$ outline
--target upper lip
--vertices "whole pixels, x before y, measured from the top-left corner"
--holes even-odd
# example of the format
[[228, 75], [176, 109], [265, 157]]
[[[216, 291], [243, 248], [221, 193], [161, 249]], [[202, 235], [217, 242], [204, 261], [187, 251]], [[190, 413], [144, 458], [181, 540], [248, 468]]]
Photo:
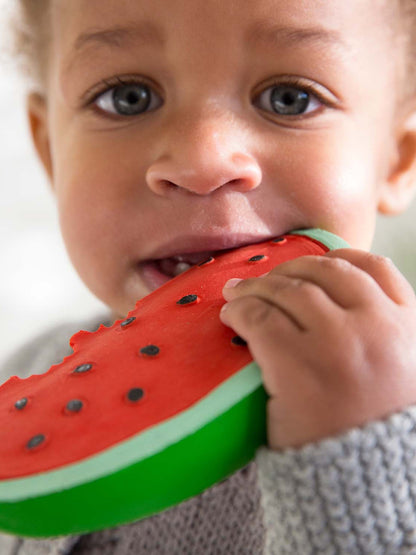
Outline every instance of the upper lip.
[[268, 239], [272, 239], [275, 236], [265, 235], [243, 234], [239, 233], [229, 234], [223, 234], [219, 235], [205, 236], [179, 236], [169, 242], [162, 244], [151, 252], [151, 256], [146, 260], [156, 260], [168, 258], [181, 255], [203, 253], [208, 255], [213, 252], [232, 249], [264, 241]]

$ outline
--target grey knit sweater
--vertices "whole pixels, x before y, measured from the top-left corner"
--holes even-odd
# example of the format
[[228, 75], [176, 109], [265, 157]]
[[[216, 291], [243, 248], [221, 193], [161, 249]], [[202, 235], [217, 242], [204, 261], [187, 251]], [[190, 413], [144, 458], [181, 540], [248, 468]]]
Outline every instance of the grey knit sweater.
[[[71, 536], [45, 540], [26, 539], [0, 534], [0, 555], [181, 555], [286, 554], [295, 555], [322, 554], [360, 554], [377, 555], [416, 554], [416, 405], [387, 419], [299, 449], [274, 452], [265, 447], [258, 450], [255, 461], [229, 478], [207, 490], [200, 495], [148, 519], [127, 525], [81, 536]], [[95, 330], [104, 319], [100, 318], [92, 321], [65, 325], [44, 334], [21, 349], [0, 371], [0, 384], [11, 375], [25, 376], [43, 372], [71, 352], [68, 343], [69, 337], [80, 329]]]

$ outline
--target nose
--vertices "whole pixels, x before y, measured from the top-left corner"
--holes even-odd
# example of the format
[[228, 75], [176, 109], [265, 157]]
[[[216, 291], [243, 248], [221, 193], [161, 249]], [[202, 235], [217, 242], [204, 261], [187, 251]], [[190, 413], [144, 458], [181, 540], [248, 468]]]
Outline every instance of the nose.
[[181, 122], [175, 119], [164, 130], [158, 158], [151, 164], [146, 173], [147, 186], [155, 193], [162, 197], [177, 188], [199, 195], [208, 195], [223, 187], [229, 187], [240, 192], [248, 192], [258, 187], [262, 179], [262, 173], [256, 158], [247, 151], [247, 130], [241, 128], [229, 114], [211, 116], [207, 114], [198, 118], [192, 117], [188, 114], [187, 118]]

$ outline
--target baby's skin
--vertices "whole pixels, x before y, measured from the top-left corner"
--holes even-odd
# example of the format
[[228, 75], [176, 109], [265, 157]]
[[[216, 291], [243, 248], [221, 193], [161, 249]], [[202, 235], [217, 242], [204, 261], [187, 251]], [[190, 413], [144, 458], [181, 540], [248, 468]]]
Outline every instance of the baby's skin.
[[345, 239], [353, 248], [314, 258], [306, 257], [281, 265], [265, 276], [244, 281], [223, 291], [228, 304], [220, 319], [244, 338], [261, 369], [268, 394], [268, 436], [271, 449], [296, 447], [388, 415], [416, 401], [416, 306], [411, 287], [390, 261], [370, 254], [377, 213], [399, 214], [411, 203], [416, 183], [416, 122], [413, 98], [405, 97], [405, 43], [393, 24], [395, 2], [368, 0], [253, 0], [70, 0], [53, 0], [46, 89], [28, 97], [28, 114], [34, 143], [56, 197], [62, 234], [72, 262], [86, 286], [120, 318], [135, 306], [136, 301], [172, 277], [157, 271], [155, 262], [242, 246], [272, 238], [299, 228], [322, 228]]

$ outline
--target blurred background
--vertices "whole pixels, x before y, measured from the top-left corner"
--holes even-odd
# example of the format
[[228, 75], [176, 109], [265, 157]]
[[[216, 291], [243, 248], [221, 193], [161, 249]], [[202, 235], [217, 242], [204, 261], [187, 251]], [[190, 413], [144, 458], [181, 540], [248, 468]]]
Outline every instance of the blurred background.
[[[9, 60], [0, 53], [0, 298], [0, 364], [20, 345], [42, 331], [67, 320], [77, 320], [102, 312], [104, 307], [84, 286], [71, 266], [61, 240], [53, 196], [29, 139], [29, 132], [25, 114], [24, 88], [14, 72]], [[411, 210], [403, 216], [388, 219], [380, 218], [373, 251], [391, 257], [401, 270], [416, 288], [416, 206], [414, 202]], [[7, 30], [1, 27], [7, 19], [6, 2], [10, 7], [10, 0], [0, 0], [0, 37], [7, 42]]]
[[24, 87], [7, 56], [1, 48], [7, 41], [7, 19], [8, 9], [14, 0], [0, 0], [0, 306], [0, 366], [7, 356], [27, 340], [44, 330], [62, 322], [82, 319], [91, 315], [102, 314], [104, 305], [87, 290], [71, 266], [61, 239], [53, 195], [30, 141], [28, 124], [26, 120]]

